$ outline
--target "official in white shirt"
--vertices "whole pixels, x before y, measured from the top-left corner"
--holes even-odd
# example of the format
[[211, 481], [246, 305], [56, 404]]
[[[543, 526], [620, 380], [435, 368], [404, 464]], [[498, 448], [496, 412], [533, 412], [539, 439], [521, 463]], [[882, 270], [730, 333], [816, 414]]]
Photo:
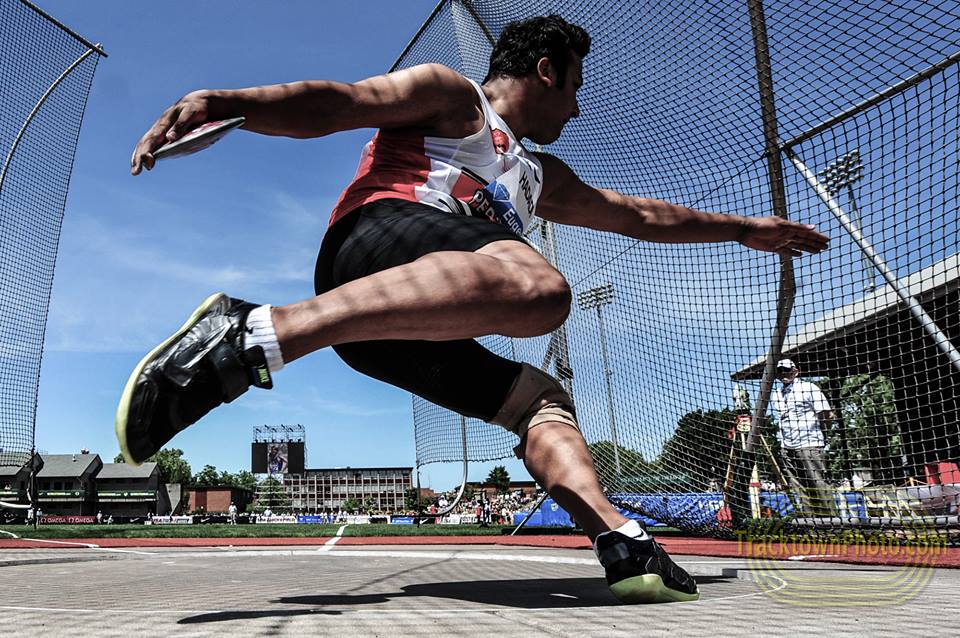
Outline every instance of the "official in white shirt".
[[818, 386], [813, 383], [799, 379], [799, 370], [791, 359], [781, 359], [777, 365], [777, 374], [783, 384], [773, 392], [774, 404], [779, 416], [781, 443], [785, 473], [795, 492], [800, 496], [806, 514], [816, 516], [837, 516], [833, 489], [825, 479], [826, 471], [823, 459], [824, 440], [823, 429], [833, 421], [835, 416], [827, 399]]

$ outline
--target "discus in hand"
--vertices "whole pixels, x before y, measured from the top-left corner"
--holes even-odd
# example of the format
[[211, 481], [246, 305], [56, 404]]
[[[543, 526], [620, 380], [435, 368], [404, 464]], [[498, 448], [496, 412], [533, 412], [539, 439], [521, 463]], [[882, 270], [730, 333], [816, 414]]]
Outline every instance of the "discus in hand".
[[189, 132], [179, 139], [163, 146], [152, 153], [155, 160], [187, 156], [209, 147], [221, 139], [231, 131], [244, 124], [244, 116], [230, 119], [208, 122]]

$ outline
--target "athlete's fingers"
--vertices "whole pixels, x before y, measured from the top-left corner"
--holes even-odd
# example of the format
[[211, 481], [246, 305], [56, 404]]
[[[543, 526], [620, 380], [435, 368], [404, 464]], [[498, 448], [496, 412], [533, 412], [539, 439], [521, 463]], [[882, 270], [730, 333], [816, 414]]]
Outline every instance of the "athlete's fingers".
[[186, 102], [179, 110], [177, 117], [168, 128], [165, 133], [165, 137], [166, 141], [171, 142], [175, 141], [183, 135], [205, 121], [206, 117], [206, 110], [200, 108], [192, 102]]
[[784, 246], [774, 251], [778, 254], [782, 256], [797, 257], [802, 256], [803, 253], [801, 251], [797, 250], [790, 246]]
[[165, 134], [178, 114], [178, 109], [176, 105], [166, 110], [154, 124], [140, 139], [135, 147], [131, 159], [131, 173], [135, 175], [139, 174], [144, 166], [150, 171], [154, 164], [153, 152], [165, 143]]
[[820, 253], [828, 247], [824, 243], [799, 240], [792, 243], [799, 249], [812, 253]]

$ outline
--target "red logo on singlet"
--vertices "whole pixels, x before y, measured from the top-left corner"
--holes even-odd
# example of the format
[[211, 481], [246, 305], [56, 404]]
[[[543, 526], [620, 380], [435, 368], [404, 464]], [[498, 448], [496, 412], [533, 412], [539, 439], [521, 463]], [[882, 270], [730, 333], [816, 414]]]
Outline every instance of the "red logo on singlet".
[[509, 137], [505, 132], [499, 129], [491, 129], [491, 133], [492, 139], [495, 149], [498, 154], [506, 153], [509, 148]]

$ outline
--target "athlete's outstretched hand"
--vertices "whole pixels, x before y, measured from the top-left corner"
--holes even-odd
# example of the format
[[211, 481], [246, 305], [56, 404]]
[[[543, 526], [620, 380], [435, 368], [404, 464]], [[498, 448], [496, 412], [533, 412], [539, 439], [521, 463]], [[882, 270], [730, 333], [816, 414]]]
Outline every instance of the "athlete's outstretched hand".
[[801, 256], [804, 252], [816, 254], [827, 248], [829, 237], [815, 230], [814, 226], [790, 221], [775, 216], [758, 218], [749, 218], [749, 224], [746, 228], [743, 237], [739, 238], [740, 243], [750, 248], [757, 250], [777, 253], [784, 256]]
[[207, 91], [195, 91], [183, 97], [165, 111], [145, 134], [141, 138], [134, 149], [131, 159], [131, 175], [138, 175], [144, 166], [150, 171], [156, 163], [152, 153], [165, 144], [175, 141], [187, 132], [210, 120], [208, 95]]

